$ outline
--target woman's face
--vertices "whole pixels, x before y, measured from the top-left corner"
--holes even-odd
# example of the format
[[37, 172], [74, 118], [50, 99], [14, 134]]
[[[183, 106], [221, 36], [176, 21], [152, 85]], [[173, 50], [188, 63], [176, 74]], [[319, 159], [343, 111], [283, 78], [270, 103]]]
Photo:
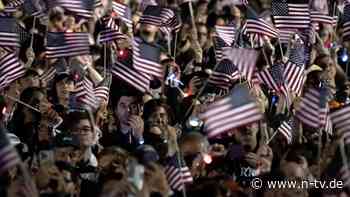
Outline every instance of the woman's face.
[[159, 106], [161, 107], [157, 107], [153, 113], [152, 111], [152, 113], [146, 121], [147, 123], [150, 128], [153, 127], [166, 128], [168, 124], [168, 116], [167, 112], [164, 108], [164, 107]]

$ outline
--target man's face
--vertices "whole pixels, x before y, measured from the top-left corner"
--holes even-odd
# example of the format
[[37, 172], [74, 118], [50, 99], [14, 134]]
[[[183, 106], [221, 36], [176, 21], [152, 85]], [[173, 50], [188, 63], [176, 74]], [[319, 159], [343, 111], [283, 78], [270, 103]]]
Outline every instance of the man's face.
[[148, 125], [150, 128], [153, 127], [165, 128], [168, 124], [168, 115], [166, 111], [163, 107], [157, 107], [155, 111], [153, 112], [152, 113], [147, 120], [146, 119]]
[[56, 86], [57, 96], [61, 105], [62, 103], [63, 105], [68, 104], [69, 100], [69, 96], [71, 91], [74, 89], [74, 85], [73, 81], [69, 80], [66, 78], [56, 83]]
[[249, 125], [238, 129], [235, 133], [235, 137], [239, 144], [240, 143], [247, 151], [251, 151], [255, 149], [257, 145], [257, 134], [259, 130], [259, 128], [258, 124], [254, 123], [254, 124]]
[[94, 143], [95, 138], [95, 134], [93, 129], [88, 119], [82, 119], [74, 126], [72, 130], [72, 134], [77, 135], [79, 139], [80, 143], [82, 147], [89, 147], [93, 145]]
[[55, 160], [56, 161], [60, 161], [70, 163], [72, 162], [72, 157], [71, 153], [72, 154], [74, 150], [73, 147], [56, 147], [55, 150], [54, 154]]
[[199, 42], [202, 47], [206, 44], [207, 40], [208, 32], [207, 28], [204, 26], [202, 26], [198, 28], [199, 40]]
[[115, 110], [114, 111], [115, 115], [118, 119], [121, 125], [128, 125], [128, 120], [130, 116], [131, 114], [132, 116], [132, 111], [135, 106], [136, 98], [132, 96], [122, 96], [119, 100], [119, 101]]

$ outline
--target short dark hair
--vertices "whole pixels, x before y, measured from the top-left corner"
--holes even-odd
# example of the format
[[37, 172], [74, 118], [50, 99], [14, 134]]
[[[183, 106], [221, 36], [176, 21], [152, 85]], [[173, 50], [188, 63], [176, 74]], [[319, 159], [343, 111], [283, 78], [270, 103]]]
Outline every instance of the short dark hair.
[[89, 120], [90, 124], [92, 124], [90, 118], [91, 120], [88, 110], [81, 108], [78, 109], [73, 109], [69, 110], [67, 114], [65, 116], [63, 121], [62, 126], [60, 126], [59, 130], [61, 130], [65, 132], [69, 132], [74, 126], [80, 122], [80, 120], [85, 120], [85, 119]]
[[118, 103], [121, 97], [123, 96], [132, 97], [136, 97], [137, 101], [140, 101], [141, 103], [142, 97], [142, 93], [133, 87], [128, 84], [117, 79], [113, 79], [113, 82], [111, 87], [110, 102], [109, 102], [112, 106], [112, 108], [114, 108], [118, 106]]

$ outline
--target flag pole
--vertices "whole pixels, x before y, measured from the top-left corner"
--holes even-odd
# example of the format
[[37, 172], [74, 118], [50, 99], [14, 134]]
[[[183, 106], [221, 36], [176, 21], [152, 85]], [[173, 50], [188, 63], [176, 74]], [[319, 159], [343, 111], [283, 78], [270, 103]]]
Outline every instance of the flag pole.
[[103, 44], [104, 48], [104, 69], [103, 76], [105, 79], [106, 75], [106, 67], [107, 61], [106, 63], [107, 59], [107, 56], [106, 58], [107, 54], [107, 50], [106, 43]]
[[6, 94], [4, 96], [9, 99], [16, 102], [21, 104], [28, 108], [40, 113], [41, 113], [40, 110], [22, 101], [18, 99], [13, 97]]
[[31, 34], [31, 38], [30, 47], [28, 48], [33, 49], [34, 35], [36, 20], [36, 18], [38, 17], [34, 16], [33, 23], [32, 31]]

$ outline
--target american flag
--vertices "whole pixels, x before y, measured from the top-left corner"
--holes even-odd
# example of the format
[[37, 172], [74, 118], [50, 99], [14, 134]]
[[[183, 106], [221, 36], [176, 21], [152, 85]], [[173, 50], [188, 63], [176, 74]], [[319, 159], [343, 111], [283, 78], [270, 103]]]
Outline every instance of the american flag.
[[95, 110], [98, 105], [97, 99], [95, 95], [94, 86], [93, 82], [87, 77], [85, 76], [81, 81], [77, 82], [74, 93], [74, 95], [78, 103], [85, 105]]
[[232, 48], [231, 46], [226, 44], [226, 43], [222, 38], [215, 36], [214, 39], [214, 50], [217, 63], [218, 62], [219, 62], [225, 58], [224, 53], [224, 51], [229, 49]]
[[95, 8], [100, 7], [104, 6], [103, 5], [102, 1], [100, 0], [95, 0], [94, 6]]
[[148, 6], [157, 6], [158, 4], [156, 0], [141, 0], [141, 2], [139, 6], [139, 11], [143, 12], [146, 8]]
[[311, 11], [311, 22], [314, 23], [319, 23], [330, 24], [332, 25], [333, 23], [333, 19], [334, 21], [333, 17], [326, 14], [322, 12], [318, 11]]
[[220, 62], [219, 63], [217, 67], [210, 76], [208, 80], [208, 83], [214, 86], [218, 87], [222, 89], [227, 90], [232, 86], [234, 80], [240, 79], [239, 78], [239, 74], [237, 70], [233, 64], [229, 60], [225, 59]]
[[138, 71], [144, 73], [148, 75], [155, 76], [161, 79], [163, 79], [164, 68], [163, 67], [160, 63], [160, 49], [157, 47], [149, 44], [143, 41], [142, 39], [138, 38], [134, 38], [133, 43], [133, 67]]
[[342, 135], [344, 138], [345, 143], [348, 144], [350, 143], [350, 105], [347, 105], [337, 110], [332, 112], [330, 115], [332, 122], [336, 129], [338, 133]]
[[193, 178], [191, 174], [190, 170], [185, 164], [184, 166], [184, 161], [178, 161], [178, 160], [175, 153], [175, 156], [172, 156], [167, 163], [165, 167], [165, 173], [169, 185], [173, 190], [178, 191], [182, 190], [184, 186], [185, 185], [193, 182]]
[[49, 32], [47, 35], [46, 58], [50, 58], [69, 57], [73, 56], [86, 55], [90, 53], [89, 35], [88, 33], [72, 32]]
[[290, 120], [288, 121], [283, 121], [281, 125], [277, 128], [277, 131], [281, 133], [286, 139], [288, 144], [291, 144], [293, 139], [293, 136], [292, 131], [293, 133], [292, 125], [292, 121]]
[[281, 43], [282, 44], [288, 44], [293, 35], [298, 31], [295, 29], [280, 29], [278, 30], [279, 32], [279, 36], [280, 34], [279, 40]]
[[0, 89], [1, 89], [7, 86], [14, 81], [23, 76], [24, 76], [26, 70], [23, 65], [19, 62], [18, 55], [16, 52], [8, 53], [6, 52], [0, 59]]
[[41, 81], [47, 84], [52, 80], [53, 80], [57, 71], [55, 67], [52, 67], [47, 70], [39, 77], [40, 81]]
[[3, 126], [0, 126], [0, 175], [12, 168], [14, 167], [21, 162], [21, 160], [16, 150], [10, 142], [6, 133], [7, 132]]
[[99, 102], [103, 101], [107, 103], [108, 103], [110, 90], [110, 86], [112, 81], [112, 77], [111, 74], [108, 74], [104, 80], [103, 80], [101, 84], [94, 88], [94, 92], [96, 97]]
[[[327, 99], [327, 93], [325, 87], [320, 87], [322, 88], [311, 88], [306, 91], [304, 96], [302, 98], [300, 104], [296, 108], [296, 116], [300, 121], [309, 126], [313, 128], [322, 129], [329, 129], [330, 127], [329, 109]], [[326, 130], [328, 132], [332, 132], [327, 130]]]
[[236, 65], [242, 76], [243, 76], [249, 81], [251, 81], [253, 75], [256, 67], [256, 63], [259, 53], [254, 49], [237, 48], [233, 48], [224, 51], [224, 56], [229, 58], [234, 65]]
[[132, 29], [133, 24], [131, 10], [127, 5], [114, 1], [112, 1], [112, 8], [115, 13], [117, 13], [117, 16], [121, 18], [121, 19], [126, 25], [129, 29]]
[[282, 28], [301, 29], [309, 28], [310, 20], [310, 13], [308, 1], [298, 0], [300, 1], [292, 0], [273, 0], [272, 3], [272, 13], [275, 24], [275, 25], [278, 29]]
[[251, 34], [259, 34], [267, 36], [271, 38], [277, 38], [279, 37], [279, 33], [278, 30], [273, 27], [274, 26], [270, 24], [263, 20], [264, 19], [259, 18], [251, 17], [253, 18], [248, 18], [246, 22], [247, 23], [246, 28], [246, 33]]
[[162, 21], [162, 26], [160, 29], [161, 31], [167, 35], [169, 35], [173, 32], [177, 32], [180, 30], [181, 26], [182, 25], [180, 20], [173, 10], [167, 8], [163, 8], [162, 11], [161, 15]]
[[233, 43], [235, 39], [236, 27], [233, 25], [228, 25], [222, 26], [216, 25], [215, 28], [215, 36], [219, 38], [224, 41], [227, 46], [232, 46]]
[[120, 31], [119, 24], [114, 22], [116, 21], [114, 19], [112, 16], [107, 16], [109, 17], [103, 17], [101, 21], [102, 25], [102, 29], [99, 34], [97, 40], [97, 42], [101, 44], [110, 42], [121, 39], [127, 39], [127, 36], [121, 32]]
[[159, 6], [147, 6], [142, 15], [140, 18], [139, 23], [142, 24], [147, 24], [151, 25], [160, 26], [162, 25], [162, 14], [163, 8], [162, 8]]
[[112, 70], [112, 74], [118, 78], [126, 82], [141, 92], [148, 92], [150, 87], [149, 88], [150, 84], [151, 77], [143, 73], [141, 73], [137, 71], [130, 66], [128, 66], [121, 62], [116, 62], [113, 66]]
[[20, 47], [19, 41], [19, 36], [16, 30], [16, 25], [17, 27], [16, 21], [14, 18], [2, 17], [0, 19], [0, 47]]
[[346, 1], [343, 3], [345, 3], [343, 21], [344, 21], [343, 26], [343, 36], [342, 34], [343, 40], [349, 40], [350, 38], [350, 3]]
[[284, 75], [285, 81], [287, 85], [289, 90], [293, 91], [295, 93], [299, 96], [301, 95], [303, 89], [304, 83], [305, 82], [307, 77], [303, 66], [299, 66], [289, 61], [288, 61], [285, 66]]
[[47, 3], [49, 8], [53, 8], [54, 7], [59, 6], [63, 8], [67, 11], [72, 13], [77, 16], [79, 16], [85, 18], [92, 18], [95, 4], [95, 0], [57, 0], [53, 1], [46, 1]]
[[247, 84], [237, 84], [231, 91], [231, 93], [225, 97], [221, 99], [216, 101], [210, 105], [204, 113], [200, 114], [200, 118], [205, 121], [204, 128], [207, 133], [208, 137], [214, 137], [237, 128], [256, 122], [262, 119], [263, 115], [260, 110], [254, 98], [250, 95], [249, 90]]
[[295, 64], [299, 66], [305, 66], [305, 45], [303, 41], [300, 37], [298, 39], [298, 35], [296, 35], [297, 37], [296, 42], [294, 46], [295, 47], [290, 48], [289, 57], [289, 61], [290, 61]]
[[283, 69], [284, 71], [283, 65], [275, 64], [274, 66], [273, 64], [270, 68], [266, 68], [258, 74], [259, 79], [264, 83], [271, 89], [277, 91], [275, 92], [281, 93], [286, 97], [284, 98], [288, 98], [289, 96], [287, 85], [286, 86], [284, 77], [283, 73]]

